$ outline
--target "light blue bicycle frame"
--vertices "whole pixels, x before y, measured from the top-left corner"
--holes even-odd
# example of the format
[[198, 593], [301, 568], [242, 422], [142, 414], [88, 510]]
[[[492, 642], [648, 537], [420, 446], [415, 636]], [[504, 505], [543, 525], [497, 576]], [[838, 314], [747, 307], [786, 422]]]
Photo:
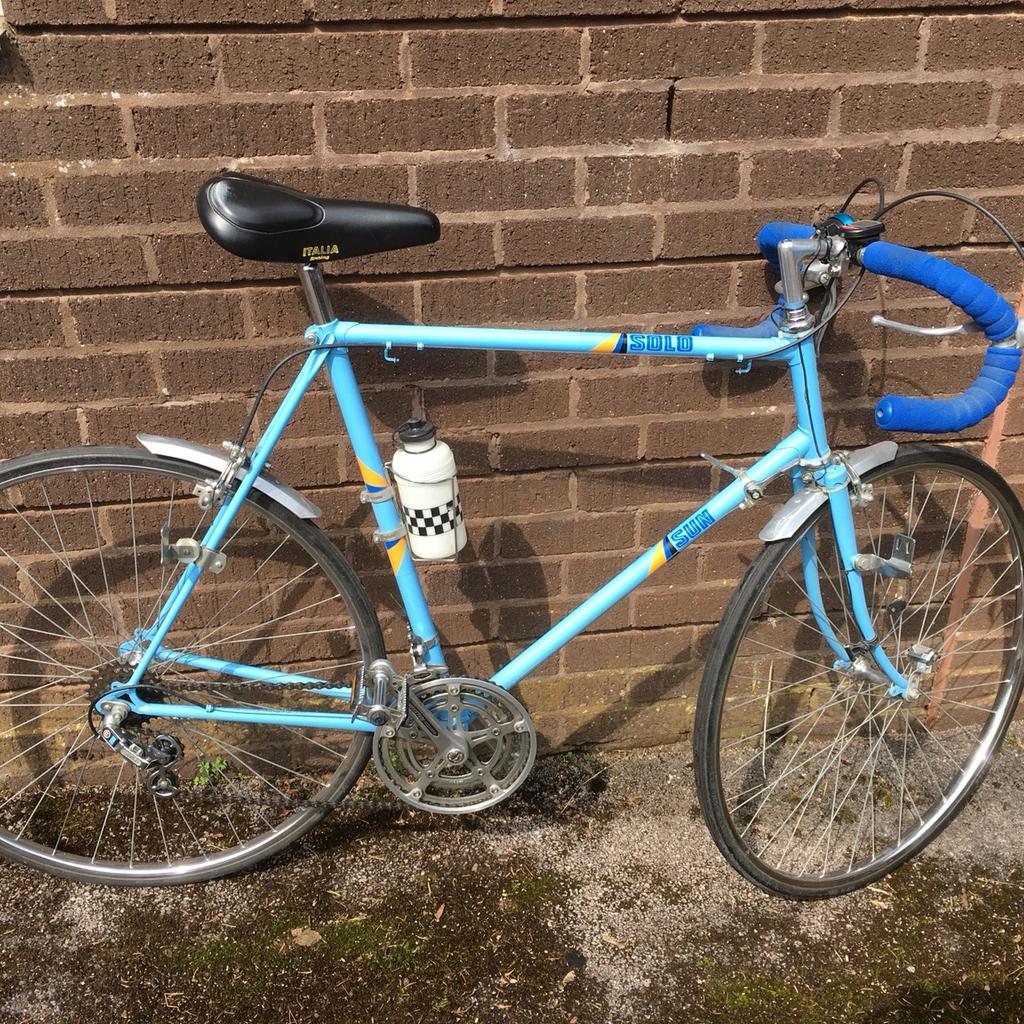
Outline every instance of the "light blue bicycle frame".
[[[853, 567], [857, 551], [846, 468], [830, 463], [813, 339], [778, 335], [767, 338], [638, 333], [633, 334], [365, 324], [335, 321], [311, 327], [305, 334], [313, 348], [251, 455], [246, 473], [220, 507], [200, 543], [216, 551], [313, 379], [326, 366], [391, 565], [413, 637], [422, 645], [424, 663], [440, 675], [448, 670], [403, 527], [347, 351], [353, 347], [435, 348], [537, 352], [636, 354], [745, 363], [751, 359], [786, 363], [795, 395], [796, 430], [718, 493], [493, 675], [492, 681], [509, 690], [695, 540], [747, 501], [747, 489], [789, 471], [794, 491], [803, 488], [803, 466], [811, 465], [816, 485], [828, 491], [831, 522], [855, 622], [862, 636], [857, 652], [869, 652], [881, 672], [891, 680], [891, 696], [903, 696], [908, 685], [884, 653], [874, 630], [861, 577]], [[204, 571], [194, 562], [183, 570], [153, 625], [122, 645], [121, 651], [137, 660], [132, 677], [115, 691], [143, 716], [366, 731], [375, 729], [368, 721], [350, 713], [145, 702], [136, 691], [151, 663], [171, 662], [191, 668], [269, 683], [298, 680], [324, 684], [314, 692], [349, 702], [350, 686], [164, 648], [164, 641]], [[837, 666], [849, 666], [853, 653], [839, 639], [828, 620], [821, 591], [814, 532], [802, 541], [804, 583], [816, 623], [836, 655]]]

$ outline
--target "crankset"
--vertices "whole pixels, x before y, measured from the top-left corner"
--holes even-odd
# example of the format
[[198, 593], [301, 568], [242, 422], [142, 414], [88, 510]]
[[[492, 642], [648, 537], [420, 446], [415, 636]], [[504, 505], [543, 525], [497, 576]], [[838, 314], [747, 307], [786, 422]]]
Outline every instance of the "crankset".
[[409, 687], [407, 715], [402, 726], [382, 726], [375, 731], [374, 752], [376, 769], [384, 784], [403, 801], [421, 810], [446, 814], [464, 814], [479, 811], [503, 801], [522, 785], [534, 764], [537, 748], [536, 732], [526, 709], [514, 696], [492, 682], [466, 678], [441, 678]]

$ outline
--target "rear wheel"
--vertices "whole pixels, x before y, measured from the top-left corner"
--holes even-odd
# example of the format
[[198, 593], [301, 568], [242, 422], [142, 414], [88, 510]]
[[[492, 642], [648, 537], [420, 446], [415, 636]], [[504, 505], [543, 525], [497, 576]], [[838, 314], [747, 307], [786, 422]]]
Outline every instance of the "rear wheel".
[[[1021, 506], [1004, 480], [987, 465], [961, 451], [934, 445], [905, 445], [895, 461], [864, 476], [873, 486], [873, 500], [854, 510], [858, 551], [888, 557], [893, 536], [910, 535], [916, 543], [910, 580], [869, 574], [863, 578], [876, 632], [900, 673], [915, 679], [921, 694], [913, 700], [889, 696], [887, 682], [864, 672], [842, 669], [826, 635], [832, 631], [844, 647], [859, 640], [839, 565], [827, 504], [792, 538], [767, 545], [750, 568], [732, 600], [713, 643], [700, 691], [695, 730], [695, 758], [700, 805], [716, 843], [734, 867], [765, 890], [791, 898], [820, 898], [845, 893], [875, 881], [921, 850], [951, 822], [979, 785], [1007, 731], [1020, 697], [1024, 651], [1023, 526]], [[804, 560], [809, 560], [822, 592], [823, 615], [817, 619], [812, 612]]]
[[[141, 770], [99, 738], [95, 699], [131, 674], [118, 646], [152, 622], [183, 567], [161, 565], [161, 530], [173, 540], [201, 536], [211, 516], [191, 493], [204, 471], [131, 449], [83, 448], [42, 453], [0, 466], [0, 854], [74, 879], [119, 884], [161, 884], [209, 879], [247, 866], [282, 849], [318, 822], [352, 787], [370, 756], [370, 734], [334, 730], [129, 716], [122, 728], [133, 740], [168, 751], [167, 795]], [[384, 655], [380, 628], [366, 593], [338, 551], [317, 527], [255, 491], [242, 507], [222, 546], [228, 562], [220, 574], [205, 573], [165, 642], [173, 649], [351, 685], [365, 663]], [[320, 711], [346, 711], [340, 701], [305, 690], [237, 685], [221, 674], [155, 661], [145, 680], [147, 700]]]

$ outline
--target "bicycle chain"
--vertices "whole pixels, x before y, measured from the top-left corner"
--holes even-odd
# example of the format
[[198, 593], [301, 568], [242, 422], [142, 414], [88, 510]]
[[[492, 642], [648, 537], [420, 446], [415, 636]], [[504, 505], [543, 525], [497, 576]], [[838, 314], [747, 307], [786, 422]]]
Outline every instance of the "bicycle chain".
[[[323, 684], [296, 680], [274, 683], [255, 680], [225, 680], [214, 683], [168, 681], [161, 676], [159, 682], [144, 679], [139, 687], [164, 693], [185, 695], [208, 688], [212, 690], [240, 689], [288, 690], [295, 691], [324, 689]], [[320, 800], [288, 797], [271, 793], [256, 799], [233, 794], [212, 791], [205, 787], [199, 790], [180, 787], [171, 798], [216, 804], [234, 804], [242, 806], [277, 807], [294, 810], [324, 807], [324, 801]], [[341, 804], [328, 808], [334, 812], [348, 813], [355, 811], [374, 813], [388, 812], [397, 816], [405, 810], [404, 806], [388, 800], [348, 797]], [[93, 693], [90, 700], [96, 701], [102, 694]], [[198, 706], [201, 702], [191, 699]]]

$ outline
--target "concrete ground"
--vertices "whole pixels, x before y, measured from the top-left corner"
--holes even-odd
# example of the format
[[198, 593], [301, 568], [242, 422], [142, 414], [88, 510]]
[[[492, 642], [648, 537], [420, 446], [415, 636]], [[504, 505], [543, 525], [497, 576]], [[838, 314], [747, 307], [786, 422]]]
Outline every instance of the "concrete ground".
[[687, 747], [621, 755], [567, 755], [548, 758], [505, 811], [457, 821], [417, 815], [328, 821], [288, 855], [245, 875], [190, 888], [127, 891], [74, 885], [6, 864], [0, 869], [0, 1022], [359, 1022], [365, 1024], [424, 1021], [592, 1024], [611, 1022], [816, 1022], [1024, 1021], [1024, 863], [1020, 824], [1024, 809], [1024, 748], [1011, 740], [972, 806], [919, 860], [865, 891], [825, 903], [797, 904], [771, 898], [746, 883], [722, 861], [698, 815]]

